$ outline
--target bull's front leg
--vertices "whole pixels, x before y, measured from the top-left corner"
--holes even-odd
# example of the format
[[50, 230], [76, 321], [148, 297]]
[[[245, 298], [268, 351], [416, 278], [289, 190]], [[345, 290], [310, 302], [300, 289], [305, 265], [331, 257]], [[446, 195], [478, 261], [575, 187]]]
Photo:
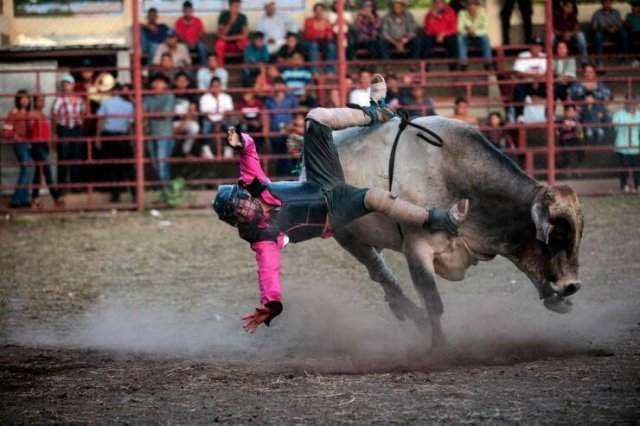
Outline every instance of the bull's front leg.
[[429, 322], [431, 326], [431, 340], [433, 349], [446, 345], [446, 339], [443, 332], [441, 324], [441, 318], [443, 314], [443, 302], [436, 285], [433, 263], [433, 251], [427, 240], [424, 233], [416, 230], [407, 230], [405, 233], [404, 251], [414, 286], [422, 298], [429, 316]]

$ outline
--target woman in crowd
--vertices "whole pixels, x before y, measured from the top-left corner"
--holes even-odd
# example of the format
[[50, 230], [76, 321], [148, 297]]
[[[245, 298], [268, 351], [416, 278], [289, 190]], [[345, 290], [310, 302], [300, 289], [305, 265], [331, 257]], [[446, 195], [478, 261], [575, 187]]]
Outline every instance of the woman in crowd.
[[10, 111], [5, 120], [4, 128], [5, 132], [13, 141], [13, 147], [16, 158], [19, 163], [19, 173], [14, 192], [11, 198], [11, 208], [26, 208], [31, 207], [30, 186], [32, 184], [34, 173], [33, 160], [31, 154], [31, 146], [30, 142], [32, 122], [31, 109], [31, 98], [27, 90], [21, 89], [16, 92], [14, 106]]

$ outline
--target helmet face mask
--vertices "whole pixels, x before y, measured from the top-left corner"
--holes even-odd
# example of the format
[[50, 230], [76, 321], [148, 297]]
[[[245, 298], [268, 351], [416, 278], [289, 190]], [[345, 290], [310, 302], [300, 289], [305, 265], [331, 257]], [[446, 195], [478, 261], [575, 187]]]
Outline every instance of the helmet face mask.
[[218, 189], [218, 193], [214, 201], [212, 206], [218, 215], [219, 219], [234, 227], [240, 224], [253, 224], [259, 222], [263, 215], [263, 211], [261, 203], [256, 199], [246, 190], [236, 185], [221, 185]]

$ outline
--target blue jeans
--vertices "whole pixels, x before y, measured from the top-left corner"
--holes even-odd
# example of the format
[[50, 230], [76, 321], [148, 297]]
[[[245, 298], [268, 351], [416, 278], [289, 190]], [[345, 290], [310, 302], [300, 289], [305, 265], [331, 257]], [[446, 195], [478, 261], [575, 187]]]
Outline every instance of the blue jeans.
[[[621, 49], [615, 49], [621, 53], [628, 53], [628, 40], [627, 33], [625, 30], [621, 30], [616, 33], [607, 33], [600, 31], [596, 31], [594, 35], [595, 46], [595, 50], [597, 55], [601, 55], [603, 52], [603, 45], [606, 40], [611, 40], [618, 43], [617, 44]], [[602, 59], [598, 57], [598, 62], [602, 61]]]
[[[337, 51], [335, 43], [332, 41], [318, 42], [312, 41], [314, 42], [308, 42], [308, 48], [311, 62], [315, 64], [319, 59], [319, 53], [321, 52], [323, 56], [323, 60], [328, 61], [335, 60], [337, 57]], [[335, 65], [325, 65], [325, 72], [330, 73], [335, 73]], [[313, 73], [318, 72], [318, 67], [314, 66], [313, 69]]]
[[208, 52], [205, 45], [202, 41], [198, 41], [194, 46], [189, 46], [189, 50], [195, 52], [197, 56], [199, 65], [207, 65], [208, 57]]
[[153, 167], [160, 181], [167, 182], [171, 179], [171, 164], [167, 160], [171, 157], [175, 144], [175, 140], [171, 139], [158, 139], [147, 142], [147, 146], [152, 162]]
[[27, 143], [16, 143], [14, 146], [14, 150], [16, 157], [20, 164], [20, 169], [18, 178], [16, 184], [17, 185], [11, 198], [11, 206], [27, 206], [31, 204], [30, 190], [29, 188], [33, 181], [34, 173], [34, 168], [30, 145]]
[[482, 56], [488, 65], [492, 62], [492, 53], [489, 39], [487, 35], [472, 37], [466, 35], [458, 34], [458, 57], [461, 65], [467, 65], [468, 61], [468, 50], [469, 46], [474, 45], [478, 46], [481, 50]]

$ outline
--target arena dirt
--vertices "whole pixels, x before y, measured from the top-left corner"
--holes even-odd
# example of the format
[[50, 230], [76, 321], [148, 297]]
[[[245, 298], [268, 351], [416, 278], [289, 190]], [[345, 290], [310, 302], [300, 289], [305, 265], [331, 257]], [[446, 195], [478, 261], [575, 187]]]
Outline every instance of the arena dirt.
[[[378, 284], [370, 282], [364, 270], [332, 241], [316, 241], [286, 248], [283, 257], [285, 312], [270, 327], [250, 336], [242, 332], [240, 317], [253, 308], [258, 296], [252, 253], [230, 228], [218, 222], [208, 211], [164, 212], [161, 218], [135, 214], [8, 218], [0, 224], [0, 424], [69, 423], [255, 424], [411, 423], [546, 423], [550, 424], [637, 423], [640, 415], [640, 234], [640, 197], [585, 198], [586, 227], [581, 257], [583, 288], [574, 298], [575, 310], [565, 317], [545, 310], [530, 283], [509, 262], [499, 259], [473, 268], [464, 282], [439, 282], [445, 305], [444, 325], [450, 344], [446, 351], [429, 351], [429, 332], [391, 317]], [[416, 300], [402, 256], [390, 253], [386, 256], [410, 295]]]

